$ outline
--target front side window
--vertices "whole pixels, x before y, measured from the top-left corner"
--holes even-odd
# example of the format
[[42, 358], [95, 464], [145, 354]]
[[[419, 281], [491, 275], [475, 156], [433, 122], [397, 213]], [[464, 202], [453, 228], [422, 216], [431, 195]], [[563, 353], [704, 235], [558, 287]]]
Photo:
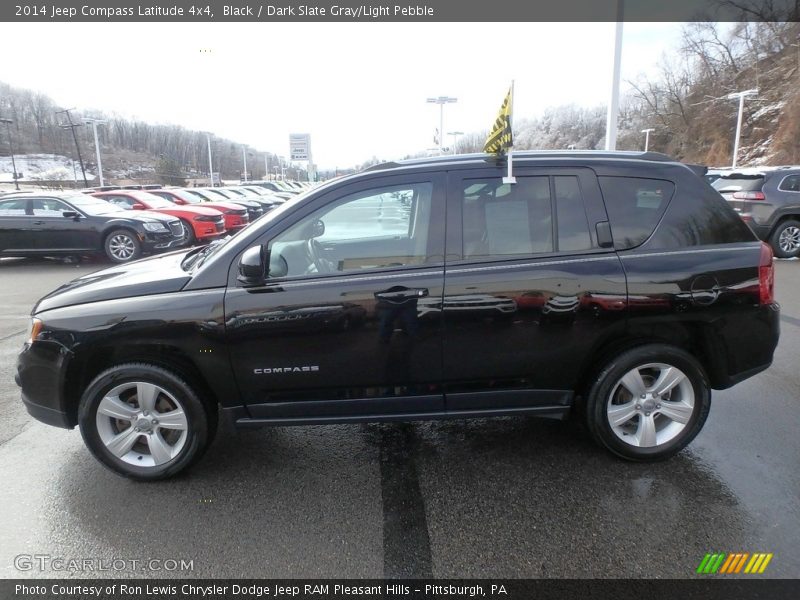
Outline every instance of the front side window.
[[311, 214], [276, 237], [270, 244], [271, 265], [282, 264], [281, 275], [292, 276], [332, 273], [359, 272], [371, 269], [381, 269], [425, 264], [428, 260], [428, 235], [431, 216], [433, 188], [432, 182], [426, 182], [377, 188], [348, 195]]
[[64, 211], [72, 211], [73, 209], [59, 200], [51, 198], [36, 198], [32, 200], [32, 211], [34, 216], [53, 217], [62, 217]]

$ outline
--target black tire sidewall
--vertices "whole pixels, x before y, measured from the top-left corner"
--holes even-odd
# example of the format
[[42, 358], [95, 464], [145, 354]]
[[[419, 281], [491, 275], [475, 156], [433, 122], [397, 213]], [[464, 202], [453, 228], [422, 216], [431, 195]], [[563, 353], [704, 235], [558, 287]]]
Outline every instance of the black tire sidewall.
[[779, 241], [780, 234], [788, 227], [795, 227], [800, 228], [800, 222], [791, 219], [782, 222], [779, 224], [770, 237], [770, 244], [773, 250], [774, 255], [779, 258], [791, 258], [800, 256], [800, 250], [790, 253], [783, 252], [780, 248]]
[[[587, 425], [595, 440], [617, 455], [627, 459], [638, 461], [655, 461], [669, 458], [681, 450], [695, 438], [704, 424], [709, 413], [711, 396], [707, 379], [701, 367], [691, 355], [677, 348], [666, 345], [648, 345], [624, 352], [608, 364], [598, 377], [587, 398]], [[695, 402], [694, 412], [686, 426], [676, 437], [662, 445], [650, 448], [640, 448], [624, 443], [612, 430], [607, 417], [607, 406], [611, 399], [610, 395], [622, 376], [637, 366], [656, 362], [669, 364], [678, 368], [688, 377], [694, 390]]]
[[188, 246], [194, 245], [197, 241], [196, 235], [194, 229], [192, 225], [188, 220], [181, 218], [181, 222], [182, 226], [186, 229], [187, 233], [185, 240], [185, 245]]
[[[117, 229], [110, 232], [106, 237], [103, 245], [105, 254], [108, 259], [117, 264], [123, 264], [131, 262], [139, 258], [142, 252], [141, 248], [141, 244], [137, 238], [137, 235], [129, 230], [125, 229]], [[109, 245], [112, 238], [118, 235], [126, 235], [133, 241], [134, 247], [134, 251], [131, 257], [125, 260], [120, 260], [113, 256], [109, 249]]]
[[[200, 457], [210, 441], [209, 419], [206, 407], [189, 385], [178, 376], [160, 367], [143, 363], [131, 363], [114, 367], [98, 375], [88, 387], [81, 398], [78, 415], [78, 422], [84, 442], [95, 457], [105, 466], [120, 475], [139, 480], [156, 480], [170, 477], [184, 470]], [[187, 417], [188, 426], [186, 442], [179, 455], [167, 463], [157, 467], [138, 467], [125, 462], [113, 455], [101, 440], [96, 424], [96, 412], [100, 402], [106, 393], [114, 387], [129, 381], [147, 381], [158, 385], [166, 390], [180, 402]]]

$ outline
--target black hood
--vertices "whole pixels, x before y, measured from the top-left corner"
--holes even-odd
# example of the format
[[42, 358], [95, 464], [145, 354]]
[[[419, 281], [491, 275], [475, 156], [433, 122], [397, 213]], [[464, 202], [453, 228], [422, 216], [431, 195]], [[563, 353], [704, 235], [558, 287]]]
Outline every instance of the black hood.
[[179, 266], [188, 251], [181, 250], [172, 253], [156, 256], [109, 268], [85, 275], [63, 285], [39, 300], [31, 313], [35, 314], [56, 308], [100, 301], [179, 291], [192, 277]]

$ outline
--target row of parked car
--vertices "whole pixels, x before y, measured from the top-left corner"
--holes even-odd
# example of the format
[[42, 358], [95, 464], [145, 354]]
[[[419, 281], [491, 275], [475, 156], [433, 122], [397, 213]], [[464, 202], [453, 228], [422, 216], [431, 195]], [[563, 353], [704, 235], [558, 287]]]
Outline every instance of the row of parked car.
[[155, 185], [125, 186], [106, 186], [70, 192], [14, 192], [0, 196], [0, 256], [52, 256], [75, 255], [102, 252], [114, 263], [129, 262], [142, 256], [200, 243], [204, 244], [214, 239], [235, 233], [310, 186], [299, 182], [266, 181], [237, 186], [199, 188], [162, 187]]

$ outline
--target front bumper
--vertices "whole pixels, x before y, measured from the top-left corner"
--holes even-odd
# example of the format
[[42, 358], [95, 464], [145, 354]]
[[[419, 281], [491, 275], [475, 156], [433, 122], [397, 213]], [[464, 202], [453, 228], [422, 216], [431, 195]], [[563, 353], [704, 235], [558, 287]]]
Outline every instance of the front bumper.
[[55, 342], [37, 342], [24, 346], [18, 357], [15, 381], [21, 388], [22, 401], [31, 416], [49, 425], [71, 429], [76, 425], [76, 411], [68, 410], [64, 396], [64, 376], [71, 353]]

